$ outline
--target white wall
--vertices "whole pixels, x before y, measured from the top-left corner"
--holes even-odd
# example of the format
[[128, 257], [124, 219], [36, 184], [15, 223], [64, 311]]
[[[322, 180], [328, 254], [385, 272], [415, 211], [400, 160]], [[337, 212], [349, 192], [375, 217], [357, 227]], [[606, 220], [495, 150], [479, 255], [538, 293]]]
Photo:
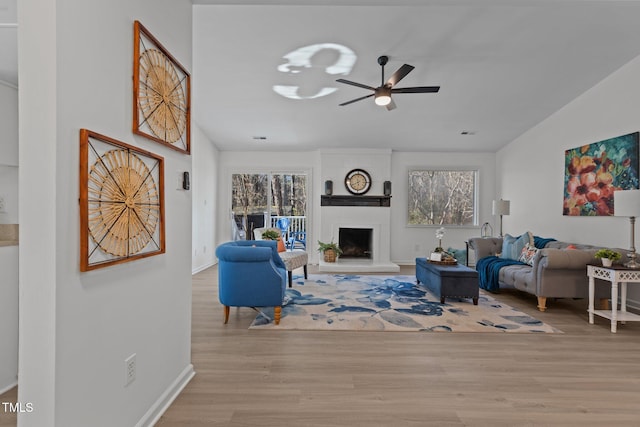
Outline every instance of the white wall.
[[[505, 233], [516, 234], [529, 230], [535, 234], [560, 240], [614, 247], [628, 248], [630, 244], [629, 237], [630, 228], [628, 219], [616, 217], [575, 217], [563, 216], [564, 150], [640, 130], [640, 85], [637, 80], [640, 73], [640, 56], [620, 69], [497, 153], [498, 184], [504, 199], [511, 200], [511, 215], [503, 217]], [[629, 297], [635, 300], [635, 305], [640, 306], [640, 291], [630, 286]]]
[[[313, 232], [308, 236], [310, 263], [318, 263], [318, 255], [315, 249], [315, 242], [319, 239], [331, 239], [330, 235], [320, 236], [321, 216], [320, 195], [324, 193], [324, 181], [330, 179], [334, 181], [334, 194], [348, 194], [343, 183], [345, 173], [351, 168], [360, 167], [371, 172], [373, 183], [369, 194], [381, 194], [384, 180], [392, 180], [392, 194], [390, 216], [391, 244], [391, 261], [401, 264], [414, 264], [416, 256], [423, 257], [438, 245], [435, 236], [436, 227], [407, 227], [408, 170], [419, 167], [440, 168], [454, 167], [471, 168], [479, 170], [479, 224], [491, 222], [497, 236], [497, 223], [491, 214], [491, 202], [496, 197], [495, 184], [495, 155], [491, 153], [444, 153], [367, 151], [363, 150], [322, 150], [318, 152], [267, 153], [263, 152], [220, 152], [219, 197], [218, 203], [220, 207], [217, 228], [219, 242], [230, 240], [230, 177], [232, 173], [245, 172], [263, 172], [271, 170], [313, 170], [312, 191], [309, 196], [309, 208], [312, 224], [309, 228]], [[480, 226], [467, 227], [448, 227], [443, 245], [464, 249], [467, 238], [480, 235]], [[339, 165], [332, 166], [330, 160], [334, 154], [339, 161]], [[389, 154], [392, 161], [389, 167]]]
[[[0, 349], [0, 391], [9, 389], [17, 383], [18, 360], [18, 247], [0, 247], [0, 271], [2, 275], [0, 282], [0, 335], [2, 342]], [[5, 201], [6, 212], [0, 212], [0, 224], [13, 224], [18, 222], [18, 92], [16, 88], [0, 83], [0, 131], [3, 135], [0, 139], [0, 195]]]
[[4, 198], [6, 212], [0, 212], [0, 224], [10, 224], [18, 222], [18, 107], [18, 92], [16, 88], [0, 83], [0, 131], [2, 135], [0, 139], [0, 197]]
[[18, 365], [18, 249], [17, 246], [0, 247], [0, 270], [2, 277], [0, 280], [0, 336], [2, 343], [0, 346], [0, 394], [16, 385], [17, 381]]
[[491, 211], [492, 201], [496, 196], [495, 187], [495, 155], [491, 153], [402, 152], [394, 152], [392, 158], [392, 192], [391, 215], [392, 244], [391, 251], [392, 260], [400, 264], [415, 264], [415, 257], [425, 257], [438, 246], [438, 241], [435, 236], [436, 226], [418, 227], [407, 225], [408, 199], [408, 172], [413, 169], [428, 168], [440, 169], [455, 168], [478, 170], [478, 226], [452, 226], [446, 227], [446, 233], [443, 239], [442, 244], [445, 249], [449, 247], [460, 249], [465, 249], [465, 241], [474, 236], [480, 236], [480, 225], [486, 222], [492, 223], [494, 235], [498, 234], [498, 224]]
[[220, 214], [217, 205], [217, 175], [219, 154], [217, 149], [206, 137], [194, 122], [192, 128], [192, 144], [193, 170], [191, 183], [193, 206], [192, 235], [192, 272], [195, 273], [203, 270], [215, 264], [215, 250], [216, 234], [215, 225]]
[[[191, 270], [191, 193], [174, 189], [169, 178], [165, 187], [166, 254], [80, 274], [79, 270], [79, 225], [78, 198], [79, 128], [87, 128], [164, 156], [167, 178], [175, 171], [191, 171], [192, 158], [131, 133], [133, 21], [138, 18], [188, 70], [191, 65], [191, 3], [187, 0], [116, 0], [109, 2], [94, 0], [23, 0], [19, 2], [20, 136], [20, 318], [19, 401], [33, 403], [33, 412], [19, 414], [19, 426], [128, 426], [153, 419], [190, 376]], [[129, 387], [124, 387], [125, 358], [137, 353], [137, 378]]]

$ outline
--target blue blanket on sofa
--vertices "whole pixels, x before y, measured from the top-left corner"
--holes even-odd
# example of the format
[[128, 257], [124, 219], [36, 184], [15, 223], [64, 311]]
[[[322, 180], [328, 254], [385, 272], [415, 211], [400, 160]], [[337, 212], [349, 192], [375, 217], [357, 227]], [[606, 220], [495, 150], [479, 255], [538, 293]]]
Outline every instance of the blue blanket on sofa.
[[509, 259], [500, 258], [495, 256], [488, 256], [477, 261], [476, 268], [478, 273], [479, 285], [480, 288], [491, 292], [495, 292], [499, 291], [499, 272], [502, 267], [510, 265], [526, 265], [525, 263]]

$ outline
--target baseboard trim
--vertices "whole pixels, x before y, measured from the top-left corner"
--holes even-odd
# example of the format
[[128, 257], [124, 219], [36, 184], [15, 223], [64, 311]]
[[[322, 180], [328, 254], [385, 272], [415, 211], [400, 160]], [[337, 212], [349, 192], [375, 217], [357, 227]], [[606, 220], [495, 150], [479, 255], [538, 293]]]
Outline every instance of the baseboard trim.
[[7, 392], [12, 389], [18, 385], [18, 381], [17, 380], [2, 388], [0, 390], [0, 394], [5, 394], [3, 393]]
[[150, 408], [144, 416], [136, 423], [136, 427], [152, 427], [158, 422], [160, 418], [189, 382], [194, 377], [195, 373], [192, 364], [189, 364], [160, 397]]
[[211, 267], [215, 265], [216, 263], [213, 261], [198, 267], [192, 270], [192, 275], [194, 275]]

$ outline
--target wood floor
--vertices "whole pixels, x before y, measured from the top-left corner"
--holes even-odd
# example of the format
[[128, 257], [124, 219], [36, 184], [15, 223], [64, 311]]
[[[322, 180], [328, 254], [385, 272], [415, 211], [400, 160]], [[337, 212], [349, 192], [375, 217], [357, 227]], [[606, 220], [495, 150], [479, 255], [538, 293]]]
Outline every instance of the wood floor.
[[[550, 300], [546, 314], [536, 311], [536, 297], [516, 292], [503, 292], [495, 297], [563, 330], [563, 334], [514, 334], [379, 332], [255, 331], [247, 329], [256, 314], [250, 309], [232, 309], [229, 324], [224, 325], [222, 308], [217, 299], [217, 271], [215, 267], [193, 276], [192, 360], [197, 374], [159, 421], [158, 426], [471, 426], [640, 426], [640, 322], [619, 325], [617, 334], [610, 334], [608, 319], [596, 318], [596, 325], [589, 325], [585, 300]], [[401, 274], [414, 274], [414, 267], [403, 267]], [[310, 274], [318, 271], [310, 265]]]

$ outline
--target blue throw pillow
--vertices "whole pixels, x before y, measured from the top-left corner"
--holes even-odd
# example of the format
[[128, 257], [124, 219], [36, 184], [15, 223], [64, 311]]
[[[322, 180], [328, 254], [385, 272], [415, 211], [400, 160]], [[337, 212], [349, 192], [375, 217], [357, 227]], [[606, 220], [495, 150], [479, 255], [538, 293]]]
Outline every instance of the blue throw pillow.
[[449, 247], [447, 250], [448, 253], [452, 254], [457, 261], [458, 263], [463, 265], [466, 264], [467, 258], [467, 253], [466, 249], [457, 249]]
[[517, 261], [519, 258], [523, 248], [528, 244], [533, 246], [534, 242], [533, 239], [533, 235], [529, 232], [527, 232], [517, 237], [506, 234], [503, 239], [502, 251], [501, 258], [513, 260]]

